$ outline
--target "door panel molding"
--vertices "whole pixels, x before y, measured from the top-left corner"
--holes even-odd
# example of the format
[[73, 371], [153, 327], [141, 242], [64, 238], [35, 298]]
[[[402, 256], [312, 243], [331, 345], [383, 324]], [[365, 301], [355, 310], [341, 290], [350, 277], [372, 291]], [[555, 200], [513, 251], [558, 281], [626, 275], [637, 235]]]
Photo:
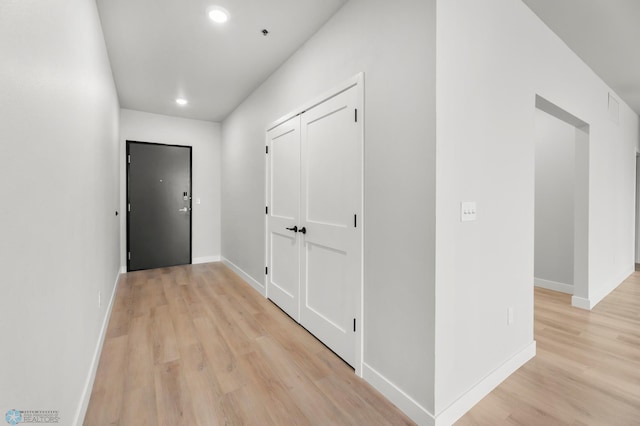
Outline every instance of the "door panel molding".
[[[265, 230], [265, 261], [267, 266], [265, 280], [266, 295], [308, 330], [339, 354], [338, 347], [348, 345], [350, 355], [340, 355], [355, 368], [356, 375], [362, 376], [363, 368], [364, 327], [363, 314], [364, 272], [364, 252], [363, 248], [365, 220], [364, 205], [364, 73], [359, 73], [341, 84], [297, 108], [266, 127], [266, 164], [265, 201], [266, 207]], [[270, 191], [273, 183], [273, 160], [271, 156], [277, 148], [273, 146], [275, 135], [283, 136], [292, 133], [291, 128], [296, 128], [300, 141], [300, 155], [299, 208], [296, 223], [284, 223], [294, 218], [289, 216], [276, 226], [276, 208], [272, 205], [273, 197]], [[297, 263], [299, 279], [297, 301], [291, 300], [287, 309], [273, 299], [285, 289], [277, 287], [278, 272], [273, 270], [272, 235], [274, 226], [284, 229], [295, 225], [299, 230], [304, 227], [305, 233], [292, 233], [290, 238], [295, 238], [299, 246]], [[319, 299], [308, 303], [305, 285], [318, 286], [315, 281], [329, 275], [322, 270], [322, 262], [341, 262], [328, 256], [314, 257], [322, 246], [333, 252], [345, 254], [345, 262], [349, 262], [351, 255], [356, 263], [344, 276], [345, 282], [354, 282], [352, 291], [346, 291], [343, 302], [347, 308], [342, 315], [326, 311], [332, 309], [326, 300]], [[355, 141], [349, 148], [339, 147], [348, 151], [341, 167], [331, 167], [337, 159], [331, 157], [333, 140], [332, 133], [337, 126], [327, 124], [332, 120], [344, 127], [348, 116], [353, 125], [348, 127], [349, 137]], [[309, 168], [307, 160], [312, 161], [316, 181], [310, 189], [319, 197], [316, 204], [311, 203], [312, 216], [307, 215], [309, 207], [303, 197], [308, 191], [305, 173]], [[315, 151], [312, 156], [305, 157], [303, 143], [308, 129], [304, 126], [311, 127], [310, 134], [319, 131], [316, 140], [320, 145], [312, 147]], [[330, 327], [345, 334], [341, 342], [330, 342], [320, 336], [332, 334]], [[344, 174], [325, 182], [322, 176], [323, 171], [336, 169]], [[319, 263], [312, 266], [320, 276], [309, 279], [307, 265], [310, 261]], [[305, 305], [307, 316], [320, 318], [314, 326], [310, 326], [304, 316]], [[335, 208], [327, 207], [325, 203], [333, 203]], [[333, 292], [340, 291], [336, 283]], [[312, 292], [318, 288], [308, 288]], [[344, 194], [335, 195], [344, 190]]]
[[[295, 320], [299, 323], [299, 282], [300, 278], [299, 259], [300, 254], [297, 227], [300, 217], [299, 212], [300, 172], [299, 167], [300, 145], [299, 119], [294, 118], [267, 132], [267, 207], [266, 211], [267, 253], [266, 264], [267, 268], [265, 288], [267, 297], [275, 303]], [[288, 239], [291, 245], [277, 244]]]

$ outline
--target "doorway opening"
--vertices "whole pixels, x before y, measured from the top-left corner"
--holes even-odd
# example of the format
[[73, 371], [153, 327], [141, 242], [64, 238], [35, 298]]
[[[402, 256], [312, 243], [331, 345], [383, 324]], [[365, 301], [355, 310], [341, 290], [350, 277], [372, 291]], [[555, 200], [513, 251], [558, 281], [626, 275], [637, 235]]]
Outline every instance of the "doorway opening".
[[573, 306], [589, 309], [588, 276], [589, 162], [589, 124], [540, 96], [536, 95], [535, 142], [535, 196], [534, 285], [540, 287], [571, 294]]

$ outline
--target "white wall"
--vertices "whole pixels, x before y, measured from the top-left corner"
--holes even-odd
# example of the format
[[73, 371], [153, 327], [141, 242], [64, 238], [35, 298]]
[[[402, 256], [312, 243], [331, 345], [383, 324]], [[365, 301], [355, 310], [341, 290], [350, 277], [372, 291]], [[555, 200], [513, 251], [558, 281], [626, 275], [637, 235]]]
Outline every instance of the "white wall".
[[415, 402], [401, 408], [422, 415], [433, 409], [434, 252], [435, 104], [435, 1], [403, 0], [391, 3], [381, 0], [351, 0], [316, 34], [223, 122], [223, 256], [260, 283], [264, 283], [265, 251], [264, 209], [265, 203], [265, 131], [268, 124], [360, 72], [365, 72], [364, 237], [364, 345], [365, 377], [372, 381], [399, 404], [400, 389]]
[[[118, 202], [118, 103], [95, 3], [91, 0], [11, 1], [0, 2], [0, 183], [0, 269], [2, 273], [0, 280], [0, 334], [3, 338], [0, 367], [0, 414], [12, 408], [20, 410], [59, 410], [60, 424], [73, 424], [77, 418], [81, 419], [91, 390], [94, 355], [101, 340], [101, 332], [119, 269]], [[102, 292], [102, 306], [98, 308], [98, 292]]]
[[[120, 148], [121, 210], [126, 213], [126, 140], [192, 146], [192, 258], [194, 263], [217, 261], [220, 257], [221, 177], [220, 173], [221, 143], [220, 124], [211, 122], [173, 117], [125, 109], [120, 110]], [[121, 264], [126, 270], [126, 214], [122, 214], [120, 233], [121, 242]], [[201, 204], [195, 204], [199, 197]]]
[[[552, 282], [560, 284], [560, 288], [573, 285], [574, 247], [574, 196], [576, 127], [536, 108], [535, 113], [535, 239], [534, 274], [536, 284], [553, 286]], [[573, 293], [572, 289], [564, 292]]]
[[[436, 363], [435, 411], [441, 414], [461, 396], [475, 389], [511, 358], [528, 350], [533, 340], [534, 179], [535, 95], [539, 95], [588, 123], [590, 127], [589, 303], [595, 302], [616, 286], [632, 271], [634, 223], [634, 159], [638, 133], [638, 117], [624, 103], [620, 102], [620, 125], [610, 122], [607, 111], [608, 87], [553, 33], [519, 0], [456, 1], [440, 0], [437, 5], [437, 124], [438, 156], [437, 160]], [[460, 201], [477, 201], [478, 221], [462, 223], [458, 220]], [[507, 326], [507, 310], [511, 306], [515, 311], [515, 324]]]
[[[636, 155], [636, 215], [636, 219], [635, 223], [636, 227], [635, 238], [635, 263], [640, 263], [640, 156]], [[637, 152], [640, 152], [640, 149], [637, 148]]]

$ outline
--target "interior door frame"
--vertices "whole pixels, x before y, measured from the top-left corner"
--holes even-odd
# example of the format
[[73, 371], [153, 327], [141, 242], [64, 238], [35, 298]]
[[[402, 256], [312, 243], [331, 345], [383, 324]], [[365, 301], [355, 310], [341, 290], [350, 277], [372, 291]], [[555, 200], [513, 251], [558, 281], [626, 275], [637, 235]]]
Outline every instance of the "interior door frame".
[[[361, 216], [358, 220], [361, 228], [360, 241], [360, 282], [357, 288], [356, 300], [357, 304], [355, 315], [357, 325], [355, 335], [356, 348], [354, 369], [357, 376], [363, 377], [364, 330], [366, 326], [364, 319], [364, 284], [365, 280], [364, 269], [364, 235], [366, 228], [366, 212], [364, 206], [364, 160], [365, 138], [364, 125], [365, 121], [364, 100], [364, 72], [360, 72], [340, 84], [296, 108], [268, 125], [265, 130], [265, 145], [268, 149], [268, 132], [276, 127], [339, 94], [354, 87], [357, 87], [357, 119], [361, 124], [359, 128], [360, 158], [361, 167], [360, 204]], [[265, 207], [269, 208], [270, 174], [269, 158], [265, 155]], [[265, 213], [264, 229], [265, 265], [268, 265], [270, 253], [268, 235], [268, 215]], [[266, 270], [264, 281], [264, 296], [268, 298], [268, 273]]]
[[[126, 167], [125, 174], [126, 182], [125, 180], [126, 197], [125, 201], [126, 223], [126, 265], [127, 272], [130, 272], [130, 260], [128, 254], [130, 251], [130, 216], [129, 205], [130, 201], [129, 186], [129, 173], [130, 163], [129, 159], [131, 143], [160, 146], [184, 148], [189, 148], [189, 181], [190, 195], [191, 199], [193, 195], [193, 147], [189, 145], [168, 144], [153, 142], [146, 142], [127, 139], [125, 143], [125, 163]], [[193, 209], [191, 209], [189, 217], [189, 264], [193, 264], [193, 240], [192, 236], [193, 220]]]

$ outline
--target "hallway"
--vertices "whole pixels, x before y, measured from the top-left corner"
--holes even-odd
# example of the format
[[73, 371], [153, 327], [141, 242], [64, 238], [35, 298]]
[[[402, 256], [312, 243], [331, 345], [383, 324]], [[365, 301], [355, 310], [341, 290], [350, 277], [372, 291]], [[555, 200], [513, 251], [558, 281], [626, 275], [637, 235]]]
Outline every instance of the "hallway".
[[256, 425], [313, 424], [409, 425], [413, 423], [373, 388], [355, 375], [352, 369], [269, 301], [265, 299], [220, 262], [129, 273], [121, 277], [85, 422], [86, 425], [232, 425], [251, 424]]
[[[308, 424], [399, 425], [413, 423], [324, 346], [219, 262], [130, 273], [121, 278], [85, 423], [89, 425], [117, 424], [121, 425]], [[535, 288], [535, 336], [538, 355], [506, 380], [463, 417], [456, 425], [520, 424], [527, 425], [569, 425], [635, 424], [640, 418], [640, 272], [636, 272], [591, 312], [571, 307], [570, 295]]]

